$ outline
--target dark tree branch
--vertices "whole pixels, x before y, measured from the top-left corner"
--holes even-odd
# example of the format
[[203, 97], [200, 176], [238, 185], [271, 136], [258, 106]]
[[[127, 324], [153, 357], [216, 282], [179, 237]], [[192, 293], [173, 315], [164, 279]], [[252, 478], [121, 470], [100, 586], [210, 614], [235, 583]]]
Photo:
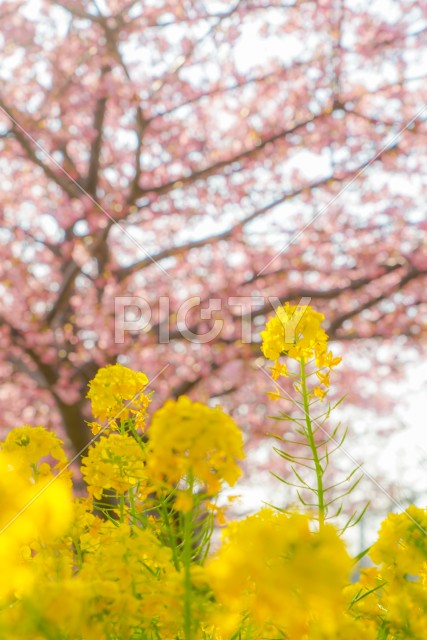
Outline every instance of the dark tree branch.
[[[97, 100], [94, 116], [93, 128], [96, 133], [91, 145], [90, 158], [87, 176], [85, 183], [85, 190], [92, 196], [96, 198], [97, 187], [98, 183], [98, 177], [100, 165], [100, 158], [102, 146], [103, 132], [103, 127], [105, 118], [107, 101], [107, 97], [104, 95]], [[103, 79], [111, 70], [111, 66], [107, 65], [104, 65], [101, 70], [101, 85]]]
[[59, 395], [55, 389], [55, 385], [58, 380], [58, 371], [56, 367], [43, 361], [42, 357], [31, 347], [26, 342], [24, 333], [19, 330], [3, 317], [0, 316], [0, 324], [7, 326], [13, 339], [13, 343], [24, 353], [28, 356], [35, 365], [44, 383], [43, 385], [50, 393], [60, 414], [68, 437], [75, 451], [78, 452], [82, 451], [86, 448], [90, 438], [89, 430], [85, 424], [84, 419], [83, 410], [85, 402], [84, 398], [71, 404], [66, 403]]
[[127, 200], [128, 206], [134, 203], [138, 193], [138, 186], [141, 173], [141, 156], [143, 141], [143, 135], [147, 125], [147, 122], [144, 117], [142, 110], [138, 104], [136, 111], [136, 134], [137, 140], [134, 157], [135, 170], [134, 177], [131, 183]]
[[341, 315], [331, 322], [327, 330], [328, 334], [334, 339], [339, 339], [338, 330], [342, 327], [345, 322], [376, 305], [380, 302], [389, 298], [394, 292], [403, 290], [403, 289], [410, 281], [427, 274], [427, 270], [422, 271], [412, 268], [399, 280], [399, 281], [386, 291], [379, 294], [371, 298], [365, 302], [355, 307], [351, 310]]
[[[203, 378], [199, 376], [190, 380], [184, 380], [172, 390], [171, 394], [173, 398], [177, 398], [180, 396], [188, 393], [192, 390], [201, 382]], [[212, 360], [209, 364], [209, 369], [210, 373], [212, 373], [220, 368], [220, 365]]]
[[69, 298], [72, 293], [77, 276], [81, 273], [81, 268], [72, 260], [66, 264], [63, 274], [63, 278], [58, 295], [54, 303], [45, 318], [45, 324], [51, 326], [53, 322], [61, 311], [65, 308], [68, 303]]

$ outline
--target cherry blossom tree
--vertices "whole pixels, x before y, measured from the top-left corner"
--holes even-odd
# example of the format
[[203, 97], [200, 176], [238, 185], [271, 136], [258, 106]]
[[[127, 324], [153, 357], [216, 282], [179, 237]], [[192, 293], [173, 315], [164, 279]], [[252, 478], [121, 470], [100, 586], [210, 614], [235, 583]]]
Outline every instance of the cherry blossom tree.
[[[317, 0], [147, 0], [143, 2], [120, 0], [4, 0], [0, 5], [1, 81], [0, 90], [1, 340], [1, 416], [5, 427], [26, 422], [63, 428], [76, 451], [88, 441], [86, 385], [100, 366], [118, 361], [143, 371], [153, 380], [156, 402], [185, 393], [215, 402], [218, 397], [254, 437], [265, 429], [266, 392], [272, 385], [260, 364], [259, 333], [273, 307], [271, 298], [298, 302], [303, 296], [326, 315], [328, 335], [347, 353], [347, 375], [341, 374], [343, 388], [351, 384], [353, 401], [380, 398], [376, 380], [393, 375], [403, 364], [411, 346], [425, 344], [427, 252], [425, 203], [427, 130], [426, 121], [427, 3], [423, 0]], [[151, 314], [137, 330], [116, 333], [124, 296], [151, 306]], [[222, 327], [210, 341], [189, 334], [206, 335], [216, 319]], [[370, 355], [369, 385], [359, 354]], [[126, 309], [128, 322], [149, 307]]]

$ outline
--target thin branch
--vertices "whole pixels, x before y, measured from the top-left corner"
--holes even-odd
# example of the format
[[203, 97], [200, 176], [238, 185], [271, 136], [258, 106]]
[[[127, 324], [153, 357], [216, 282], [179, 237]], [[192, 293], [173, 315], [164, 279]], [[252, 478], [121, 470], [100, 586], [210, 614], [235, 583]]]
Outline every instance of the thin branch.
[[[28, 159], [41, 168], [48, 179], [53, 181], [71, 198], [81, 198], [82, 190], [62, 172], [58, 173], [52, 169], [49, 165], [44, 163], [39, 157], [33, 146], [32, 142], [20, 127], [14, 123], [28, 122], [28, 115], [16, 112], [8, 107], [1, 97], [0, 100], [0, 106], [12, 120], [11, 132], [20, 145]], [[31, 130], [31, 126], [26, 126], [26, 130]]]
[[173, 180], [156, 187], [139, 188], [138, 196], [141, 197], [150, 194], [162, 195], [171, 191], [179, 185], [180, 187], [198, 180], [209, 177], [218, 173], [223, 169], [231, 165], [251, 158], [257, 155], [268, 145], [278, 141], [306, 127], [313, 122], [330, 115], [330, 110], [320, 114], [312, 116], [304, 121], [300, 122], [289, 128], [283, 129], [275, 134], [264, 139], [251, 148], [244, 151], [230, 158], [216, 162], [208, 167], [193, 172], [189, 175], [183, 175]]
[[255, 210], [223, 232], [181, 245], [174, 246], [160, 251], [156, 254], [152, 256], [152, 259], [144, 258], [126, 267], [115, 270], [114, 275], [120, 282], [135, 272], [143, 269], [151, 264], [153, 259], [157, 262], [172, 257], [184, 254], [193, 249], [202, 247], [228, 239], [234, 234], [241, 230], [251, 222], [260, 216], [268, 212], [281, 204], [302, 194], [320, 187], [343, 181], [358, 171], [360, 169], [356, 169], [347, 175], [338, 177], [328, 176], [319, 180], [304, 186], [291, 192], [286, 192], [281, 196], [265, 205]]

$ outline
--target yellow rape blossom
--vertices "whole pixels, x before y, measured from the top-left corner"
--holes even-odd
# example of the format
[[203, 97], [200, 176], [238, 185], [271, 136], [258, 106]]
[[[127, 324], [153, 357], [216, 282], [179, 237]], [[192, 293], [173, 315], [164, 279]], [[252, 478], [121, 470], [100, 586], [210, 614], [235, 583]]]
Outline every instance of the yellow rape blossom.
[[389, 630], [391, 638], [411, 638], [415, 640], [421, 640], [427, 637], [427, 510], [411, 505], [405, 512], [398, 514], [389, 514], [380, 527], [379, 537], [370, 550], [370, 556], [378, 565], [378, 573], [384, 581], [384, 586], [375, 595], [384, 625]]
[[217, 555], [208, 561], [207, 570], [216, 598], [222, 607], [215, 621], [222, 637], [229, 637], [239, 629], [245, 615], [249, 615], [249, 624], [258, 629], [254, 637], [278, 637], [283, 634], [290, 640], [300, 640], [316, 628], [317, 637], [331, 638], [337, 629], [337, 610], [342, 609], [344, 601], [343, 588], [348, 580], [351, 568], [351, 559], [333, 526], [325, 525], [319, 533], [310, 531], [310, 518], [297, 514], [289, 516], [264, 508], [259, 513], [240, 522], [231, 522], [223, 532], [224, 542]]
[[102, 436], [88, 449], [88, 454], [83, 460], [81, 470], [88, 487], [89, 495], [99, 500], [104, 490], [113, 490], [122, 495], [138, 484], [138, 492], [149, 492], [146, 468], [146, 456], [144, 450], [132, 435], [125, 433], [112, 433], [107, 436]]
[[[94, 544], [86, 550], [84, 564], [79, 576], [85, 583], [92, 586], [87, 605], [94, 615], [104, 620], [104, 628], [115, 638], [131, 638], [133, 631], [137, 629], [147, 638], [161, 637], [167, 640], [179, 637], [182, 626], [182, 613], [183, 579], [180, 571], [176, 570], [173, 564], [171, 551], [166, 547], [149, 531], [123, 523], [118, 526], [106, 521], [101, 527]], [[203, 598], [199, 598], [197, 590], [194, 595], [200, 604], [194, 603], [194, 614], [198, 616], [206, 605]]]
[[341, 363], [342, 359], [343, 358], [334, 356], [332, 352], [328, 351], [320, 351], [316, 355], [316, 365], [321, 368], [324, 367], [331, 369], [337, 366]]
[[56, 461], [55, 470], [63, 470], [67, 463], [67, 459], [62, 442], [55, 433], [48, 431], [41, 426], [33, 427], [29, 425], [24, 425], [20, 427], [12, 429], [7, 435], [5, 440], [0, 446], [2, 451], [15, 456], [15, 465], [28, 468], [28, 471], [37, 477], [40, 475], [49, 475], [51, 472], [51, 468], [47, 461], [51, 458]]
[[271, 391], [267, 392], [267, 394], [270, 400], [277, 401], [278, 401], [283, 397], [279, 388], [275, 387], [274, 391]]
[[71, 492], [67, 482], [61, 478], [43, 479], [36, 482], [22, 471], [22, 462], [17, 455], [0, 451], [0, 565], [2, 569], [0, 580], [0, 598], [12, 593], [26, 591], [33, 583], [33, 578], [28, 561], [32, 555], [32, 550], [39, 546], [47, 543], [66, 532], [70, 524], [72, 516]]
[[382, 522], [377, 542], [370, 549], [370, 557], [378, 564], [382, 564], [385, 570], [402, 575], [418, 575], [424, 563], [427, 563], [427, 510], [416, 507], [411, 505], [406, 511], [400, 514], [392, 513]]
[[[334, 356], [328, 349], [328, 336], [321, 326], [325, 316], [309, 306], [295, 306], [285, 303], [285, 305], [277, 308], [276, 313], [267, 323], [265, 331], [261, 332], [262, 343], [261, 349], [265, 357], [275, 361], [274, 365], [271, 369], [273, 380], [277, 380], [280, 376], [288, 377], [291, 375], [286, 365], [280, 361], [280, 357], [284, 355], [289, 358], [298, 361], [302, 364], [314, 359], [317, 369], [316, 374], [320, 382], [324, 387], [328, 388], [330, 384], [329, 374], [330, 370], [341, 362], [341, 358]], [[314, 396], [321, 399], [325, 397], [327, 390], [317, 387], [313, 391]], [[325, 368], [329, 371], [324, 372], [320, 370]]]
[[158, 482], [172, 485], [189, 476], [203, 484], [207, 494], [215, 494], [220, 490], [222, 480], [233, 486], [241, 474], [237, 461], [244, 458], [242, 433], [233, 420], [218, 407], [212, 408], [198, 402], [194, 402], [182, 395], [177, 401], [169, 401], [153, 415], [149, 433], [148, 456], [148, 466], [151, 474]]
[[324, 352], [326, 348], [328, 337], [321, 324], [324, 319], [324, 315], [316, 311], [309, 306], [305, 307], [293, 306], [286, 302], [285, 305], [277, 308], [276, 315], [267, 322], [266, 330], [261, 332], [262, 344], [261, 348], [266, 358], [273, 360], [278, 360], [279, 356], [285, 353], [288, 357], [299, 360], [302, 356], [307, 359]]
[[277, 380], [280, 376], [287, 377], [289, 374], [286, 364], [282, 363], [281, 363], [277, 360], [272, 368], [271, 368], [273, 380]]
[[[145, 425], [147, 407], [151, 399], [151, 395], [144, 392], [149, 381], [147, 376], [143, 373], [134, 371], [118, 363], [100, 368], [95, 377], [89, 384], [89, 391], [87, 395], [91, 402], [92, 412], [96, 420], [103, 422], [108, 421], [108, 431], [117, 428], [117, 422], [122, 422], [130, 419], [134, 421], [135, 429], [143, 429]], [[92, 430], [96, 435], [102, 428], [96, 423], [90, 423]]]
[[[293, 389], [300, 398], [294, 404], [301, 409], [302, 416], [295, 411], [282, 413], [278, 419], [290, 422], [295, 430], [291, 439], [306, 447], [307, 455], [301, 455], [289, 448], [291, 442], [279, 434], [275, 435], [276, 440], [284, 445], [283, 448], [274, 447], [275, 451], [288, 463], [297, 481], [293, 484], [298, 490], [298, 499], [305, 506], [315, 507], [320, 527], [328, 517], [328, 507], [338, 500], [338, 495], [331, 500], [325, 494], [333, 487], [325, 488], [324, 478], [329, 462], [328, 443], [335, 444], [333, 451], [337, 451], [346, 438], [344, 433], [342, 442], [337, 428], [329, 435], [324, 425], [328, 418], [332, 407], [315, 415], [316, 411], [315, 406], [326, 398], [330, 385], [330, 371], [341, 361], [328, 350], [328, 336], [321, 325], [325, 317], [310, 306], [294, 306], [287, 303], [276, 308], [276, 315], [268, 320], [265, 331], [261, 332], [262, 343], [261, 349], [265, 357], [275, 361], [271, 369], [271, 377], [275, 382], [282, 376], [292, 379]], [[269, 399], [276, 401], [293, 399], [287, 390], [276, 383], [273, 391], [267, 392]], [[315, 497], [308, 506], [302, 495], [309, 489]], [[326, 438], [315, 437], [321, 429]], [[283, 356], [292, 362], [282, 363]], [[284, 483], [289, 484], [286, 478], [282, 478]], [[338, 507], [337, 514], [342, 510]], [[348, 494], [344, 491], [342, 497]]]

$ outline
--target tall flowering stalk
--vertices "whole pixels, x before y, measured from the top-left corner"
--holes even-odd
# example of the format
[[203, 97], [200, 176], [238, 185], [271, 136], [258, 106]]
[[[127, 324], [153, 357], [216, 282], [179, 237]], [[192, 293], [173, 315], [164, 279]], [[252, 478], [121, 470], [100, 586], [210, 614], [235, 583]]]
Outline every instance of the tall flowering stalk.
[[[292, 306], [288, 303], [276, 309], [276, 315], [267, 322], [265, 331], [261, 332], [263, 355], [273, 361], [272, 377], [276, 384], [275, 392], [269, 394], [274, 400], [291, 399], [297, 407], [299, 415], [280, 413], [277, 419], [289, 422], [294, 426], [290, 438], [275, 434], [274, 438], [285, 447], [274, 447], [275, 452], [289, 464], [296, 482], [279, 477], [282, 482], [297, 489], [298, 498], [304, 508], [314, 509], [321, 529], [326, 520], [339, 515], [342, 509], [342, 498], [352, 492], [363, 476], [357, 474], [359, 467], [355, 467], [342, 481], [326, 486], [325, 479], [331, 455], [344, 445], [347, 431], [340, 432], [340, 426], [329, 432], [326, 425], [333, 407], [327, 401], [327, 408], [319, 411], [328, 394], [331, 373], [341, 360], [328, 349], [328, 336], [321, 325], [325, 317], [310, 306]], [[291, 378], [297, 399], [288, 395], [278, 382], [280, 378]], [[358, 515], [354, 512], [344, 525], [343, 530], [358, 523], [366, 508]], [[333, 495], [332, 491], [342, 486], [346, 487], [340, 495]], [[307, 502], [303, 494], [311, 494], [315, 501]], [[332, 513], [331, 506], [338, 502], [338, 508]]]

